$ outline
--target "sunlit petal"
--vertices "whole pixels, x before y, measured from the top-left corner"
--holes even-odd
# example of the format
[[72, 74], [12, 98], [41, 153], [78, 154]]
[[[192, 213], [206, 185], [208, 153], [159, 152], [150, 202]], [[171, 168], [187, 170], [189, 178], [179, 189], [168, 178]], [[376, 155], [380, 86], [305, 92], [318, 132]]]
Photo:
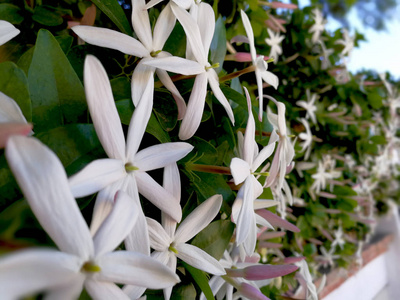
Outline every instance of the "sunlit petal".
[[200, 31], [201, 37], [203, 44], [204, 48], [204, 52], [207, 56], [209, 51], [211, 42], [214, 34], [215, 28], [215, 17], [214, 12], [212, 8], [208, 3], [202, 2], [198, 5], [198, 12], [197, 21]]
[[234, 181], [235, 184], [237, 185], [243, 182], [250, 174], [250, 168], [249, 164], [245, 161], [239, 158], [234, 157], [231, 161], [230, 168]]
[[113, 299], [129, 300], [130, 298], [122, 291], [120, 287], [119, 287], [115, 284], [111, 282], [99, 281], [89, 279], [85, 281], [85, 288], [89, 295], [94, 299], [104, 300]]
[[164, 57], [146, 60], [143, 64], [156, 68], [159, 68], [171, 72], [184, 75], [194, 75], [206, 72], [205, 71], [204, 65], [201, 64], [195, 61], [190, 60], [179, 57], [173, 56], [168, 57]]
[[153, 37], [153, 50], [157, 51], [162, 49], [163, 48], [166, 41], [170, 35], [174, 27], [176, 22], [176, 18], [172, 12], [171, 7], [170, 9], [170, 4], [167, 4], [167, 5], [161, 12], [158, 18], [154, 28]]
[[149, 55], [149, 51], [137, 40], [127, 35], [110, 29], [94, 27], [92, 26], [79, 25], [71, 28], [77, 35], [87, 43], [103, 47], [117, 50], [123, 53], [139, 57], [145, 57]]
[[132, 2], [132, 11], [131, 18], [132, 24], [134, 31], [138, 38], [146, 48], [150, 51], [154, 50], [153, 47], [153, 43], [152, 34], [151, 30], [149, 17], [147, 9], [145, 7], [145, 0], [136, 0]]
[[61, 250], [67, 253], [71, 253], [83, 258], [88, 258], [93, 252], [93, 242], [88, 227], [70, 190], [67, 177], [64, 168], [56, 155], [47, 147], [35, 138], [29, 138], [21, 136], [13, 136], [9, 140], [6, 150], [6, 157], [9, 165], [31, 208], [41, 225]]

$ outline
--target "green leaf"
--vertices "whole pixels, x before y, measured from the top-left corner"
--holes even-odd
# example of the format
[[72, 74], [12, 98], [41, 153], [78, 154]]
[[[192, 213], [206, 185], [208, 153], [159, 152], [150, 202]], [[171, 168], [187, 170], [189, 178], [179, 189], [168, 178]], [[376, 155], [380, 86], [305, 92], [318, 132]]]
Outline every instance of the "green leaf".
[[222, 258], [224, 252], [227, 248], [233, 234], [235, 226], [233, 223], [228, 220], [218, 220], [211, 223], [199, 233], [196, 236], [193, 240], [191, 244], [200, 248], [218, 260]]
[[122, 8], [118, 2], [117, 0], [92, 0], [92, 1], [102, 12], [106, 14], [117, 27], [124, 33], [131, 36], [133, 34], [131, 25], [126, 16]]
[[157, 118], [161, 126], [164, 130], [168, 132], [174, 129], [177, 123], [177, 118], [178, 114], [177, 107], [173, 98], [167, 90], [163, 89], [157, 89], [156, 93], [154, 98], [158, 100], [153, 104], [153, 111]]
[[13, 24], [20, 24], [24, 19], [24, 17], [19, 13], [21, 9], [17, 6], [7, 3], [3, 3], [1, 4], [0, 5], [0, 20], [4, 20], [9, 22]]
[[28, 75], [28, 74], [30, 66], [34, 52], [35, 47], [32, 47], [23, 54], [22, 55], [19, 59], [17, 63], [18, 67], [22, 69], [26, 75], [27, 77]]
[[33, 120], [36, 131], [55, 127], [63, 124], [65, 122], [77, 122], [80, 116], [84, 116], [87, 106], [83, 87], [81, 82], [69, 62], [59, 44], [49, 31], [41, 29], [38, 35], [36, 44], [28, 74], [28, 81], [32, 104]]
[[113, 79], [110, 81], [113, 93], [113, 94], [115, 100], [130, 99], [131, 97], [131, 85], [130, 81], [127, 77], [123, 76], [124, 77], [120, 77]]
[[209, 285], [209, 279], [206, 273], [191, 266], [184, 262], [183, 261], [183, 265], [185, 268], [190, 274], [196, 283], [200, 288], [204, 294], [207, 300], [213, 300], [214, 298], [213, 293]]
[[383, 105], [383, 103], [381, 95], [377, 92], [372, 92], [367, 94], [367, 97], [370, 104], [374, 109], [380, 109]]
[[[170, 142], [171, 141], [169, 136], [163, 129], [157, 119], [154, 115], [154, 113], [152, 113], [149, 121], [146, 128], [146, 132], [152, 135], [162, 143]], [[117, 109], [122, 123], [126, 125], [129, 125], [134, 109], [134, 106], [131, 99], [123, 99], [116, 102]]]
[[57, 12], [45, 6], [36, 6], [33, 13], [32, 18], [35, 21], [43, 25], [48, 26], [57, 26], [62, 24], [64, 20], [63, 19], [61, 15]]
[[32, 112], [31, 101], [28, 88], [28, 81], [24, 72], [22, 69], [18, 68], [18, 66], [11, 62], [5, 62], [0, 65], [0, 91], [7, 95], [16, 101], [28, 122], [32, 121]]
[[217, 75], [222, 69], [226, 53], [226, 32], [224, 22], [222, 18], [222, 16], [220, 16], [216, 22], [215, 27], [215, 29], [212, 41], [210, 46], [211, 56], [211, 60], [212, 64], [214, 64], [219, 63], [219, 67], [214, 70], [217, 72]]

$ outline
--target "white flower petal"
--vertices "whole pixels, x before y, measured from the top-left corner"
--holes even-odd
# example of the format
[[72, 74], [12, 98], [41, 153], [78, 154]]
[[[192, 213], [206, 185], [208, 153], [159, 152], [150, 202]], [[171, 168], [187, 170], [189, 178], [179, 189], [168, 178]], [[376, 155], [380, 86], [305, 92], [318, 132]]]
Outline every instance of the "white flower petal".
[[132, 162], [137, 151], [139, 147], [147, 126], [149, 120], [151, 115], [153, 103], [154, 81], [152, 78], [147, 83], [147, 84], [143, 92], [142, 97], [133, 113], [128, 130], [127, 142], [126, 147], [126, 156], [128, 160]]
[[146, 57], [149, 55], [149, 51], [137, 40], [127, 35], [110, 29], [94, 27], [92, 26], [79, 25], [71, 28], [77, 35], [87, 43], [103, 47], [112, 49], [117, 50], [123, 53], [139, 57]]
[[243, 191], [243, 201], [239, 215], [238, 214], [236, 233], [236, 240], [237, 244], [242, 244], [247, 237], [251, 229], [250, 227], [253, 225], [251, 221], [254, 217], [253, 201], [255, 200], [254, 193], [254, 188], [252, 178], [248, 177], [242, 187]]
[[30, 294], [53, 288], [59, 285], [74, 279], [79, 273], [81, 266], [81, 261], [79, 257], [58, 251], [47, 249], [31, 249], [29, 250], [19, 251], [0, 258], [0, 287], [2, 299], [17, 299]]
[[247, 220], [248, 223], [249, 221], [249, 232], [248, 232], [246, 237], [242, 244], [245, 251], [248, 256], [252, 255], [254, 253], [257, 241], [257, 228], [255, 215], [253, 212], [252, 217], [252, 218]]
[[263, 86], [261, 73], [257, 68], [255, 71], [256, 80], [258, 89], [259, 107], [259, 116], [258, 116], [260, 121], [262, 120], [263, 110]]
[[149, 218], [146, 218], [148, 226], [150, 240], [150, 244], [153, 249], [157, 251], [164, 252], [168, 251], [168, 249], [171, 243], [171, 237], [167, 234], [162, 226], [158, 222], [153, 219]]
[[[125, 285], [122, 289], [125, 294], [130, 298], [128, 299], [136, 299], [140, 300], [139, 298], [141, 297], [146, 290], [146, 288], [137, 286], [129, 285]], [[145, 300], [147, 298], [143, 299]]]
[[20, 32], [21, 31], [16, 28], [10, 23], [6, 21], [2, 20], [0, 20], [0, 45], [2, 45], [4, 44], [13, 38], [20, 33]]
[[122, 291], [120, 287], [113, 283], [88, 279], [88, 280], [85, 281], [85, 288], [90, 296], [92, 297], [92, 299], [100, 300], [105, 299], [103, 300], [114, 299], [129, 300], [130, 298]]
[[248, 120], [244, 136], [243, 147], [243, 159], [251, 165], [253, 164], [255, 149], [256, 144], [254, 143], [255, 137], [255, 123], [254, 118], [252, 112], [251, 100], [248, 92], [246, 88], [245, 89], [246, 97], [248, 106], [248, 110], [249, 114]]
[[176, 22], [176, 18], [172, 12], [171, 7], [170, 9], [170, 4], [167, 4], [161, 12], [158, 18], [154, 28], [153, 37], [153, 50], [157, 51], [162, 49], [163, 48], [166, 41], [170, 35], [174, 27]]
[[84, 69], [84, 79], [86, 96], [90, 113], [96, 132], [103, 147], [109, 157], [124, 160], [125, 158], [125, 140], [120, 119], [117, 111], [113, 97], [110, 83], [106, 71], [97, 58], [91, 55], [87, 55], [85, 60]]
[[174, 196], [169, 193], [162, 187], [151, 177], [147, 173], [143, 172], [136, 172], [135, 177], [137, 182], [139, 193], [143, 195], [147, 199], [151, 202], [162, 211], [166, 213], [176, 221], [179, 222], [182, 217], [182, 211], [180, 205], [176, 200]]
[[150, 59], [142, 63], [145, 65], [175, 73], [185, 75], [194, 75], [204, 73], [205, 69], [203, 65], [195, 61], [190, 60], [179, 57], [173, 56], [165, 57]]
[[256, 54], [254, 42], [254, 35], [250, 21], [246, 13], [242, 10], [241, 11], [241, 17], [246, 33], [247, 36], [249, 40], [250, 51], [253, 63], [254, 64], [255, 64]]
[[231, 107], [228, 101], [220, 88], [219, 83], [218, 76], [215, 71], [214, 69], [209, 69], [207, 72], [208, 78], [208, 82], [214, 94], [214, 95], [224, 108], [226, 111], [230, 120], [233, 125], [235, 124], [234, 115]]
[[198, 12], [197, 23], [199, 27], [202, 41], [203, 43], [204, 48], [204, 52], [207, 56], [209, 51], [211, 42], [214, 34], [215, 28], [215, 17], [214, 12], [212, 8], [208, 3], [202, 2], [198, 5]]
[[186, 113], [182, 121], [179, 132], [179, 138], [182, 140], [186, 140], [193, 136], [197, 130], [200, 124], [204, 109], [206, 95], [207, 93], [207, 73], [203, 73], [198, 75], [197, 74], [194, 84], [189, 100], [187, 108]]
[[97, 231], [93, 239], [95, 248], [95, 256], [100, 256], [115, 249], [126, 237], [133, 228], [137, 220], [138, 213], [139, 208], [136, 203], [126, 192], [119, 190], [115, 197], [113, 209], [104, 221]]
[[267, 158], [271, 156], [275, 148], [275, 142], [264, 147], [260, 152], [253, 162], [251, 169], [254, 173], [258, 168]]
[[164, 0], [150, 0], [145, 7], [145, 9], [148, 9], [158, 4]]
[[53, 289], [47, 291], [45, 296], [44, 299], [47, 300], [71, 299], [78, 299], [83, 289], [84, 281], [85, 283], [86, 276], [84, 273], [80, 272], [81, 273], [76, 273], [76, 275], [72, 280], [64, 281], [62, 285], [58, 285]]
[[217, 260], [204, 251], [192, 245], [188, 244], [180, 244], [175, 247], [178, 252], [177, 257], [183, 261], [196, 268], [215, 275], [225, 275], [226, 273], [224, 269]]
[[[12, 122], [16, 122], [27, 123], [27, 122], [20, 108], [16, 102], [11, 98], [4, 94], [5, 93], [0, 92], [0, 123]], [[0, 21], [0, 26], [2, 22], [3, 21]]]
[[76, 202], [71, 193], [65, 171], [61, 163], [55, 154], [48, 148], [35, 138], [29, 138], [21, 136], [13, 136], [9, 140], [6, 150], [6, 157], [9, 165], [14, 174], [19, 185], [39, 222], [52, 239], [63, 252], [74, 254], [85, 259], [89, 257], [93, 252], [93, 242], [88, 227], [83, 218]]
[[180, 7], [186, 10], [190, 8], [190, 7], [193, 3], [195, 1], [191, 0], [171, 0]]
[[132, 2], [132, 13], [131, 18], [132, 24], [134, 31], [138, 38], [146, 48], [150, 51], [154, 50], [153, 47], [153, 41], [148, 12], [145, 6], [145, 0], [136, 0]]
[[272, 86], [276, 89], [277, 89], [279, 84], [279, 80], [277, 76], [271, 72], [267, 71], [263, 71], [262, 73], [261, 71], [261, 76], [264, 81]]
[[[144, 58], [139, 62], [134, 71], [132, 75], [131, 90], [132, 100], [136, 108], [143, 96], [143, 94], [150, 81], [154, 82], [154, 77], [155, 67], [147, 66], [144, 62], [153, 60], [153, 58]], [[149, 101], [153, 104], [153, 93], [147, 95], [149, 99], [145, 98], [145, 101]]]
[[152, 258], [142, 254], [128, 251], [115, 251], [102, 256], [99, 262], [102, 272], [98, 274], [98, 279], [118, 283], [140, 286], [152, 289], [159, 289], [171, 286], [179, 282], [179, 277], [168, 268]]
[[249, 164], [245, 161], [239, 158], [234, 157], [231, 161], [230, 168], [234, 181], [235, 185], [237, 185], [243, 182], [250, 174], [250, 168]]
[[[169, 165], [164, 168], [163, 181], [163, 186], [171, 195], [175, 196], [176, 201], [179, 203], [181, 199], [181, 183], [179, 171], [177, 164], [175, 163]], [[177, 222], [167, 215], [167, 214], [163, 213], [161, 215], [162, 225], [169, 237], [174, 237], [175, 233]]]
[[147, 171], [156, 169], [164, 167], [170, 164], [178, 161], [187, 155], [194, 147], [188, 143], [182, 142], [172, 142], [170, 143], [166, 143], [154, 145], [144, 149], [138, 152], [135, 156], [134, 165], [141, 171]]
[[126, 176], [126, 173], [123, 161], [114, 159], [100, 159], [94, 161], [89, 164], [79, 172], [69, 178], [69, 185], [74, 196], [75, 197], [82, 197], [87, 196], [93, 194], [97, 192], [116, 181], [120, 180]]
[[199, 63], [204, 66], [207, 64], [207, 56], [204, 50], [203, 42], [202, 42], [199, 28], [196, 22], [187, 11], [178, 6], [171, 2], [171, 8], [174, 14], [181, 24], [186, 34], [186, 37], [191, 46], [191, 50], [194, 56]]
[[180, 94], [167, 72], [167, 71], [159, 69], [156, 69], [156, 72], [159, 79], [163, 84], [171, 93], [176, 103], [178, 111], [178, 120], [182, 120], [186, 112], [186, 103], [183, 98]]
[[184, 243], [192, 238], [199, 232], [207, 226], [215, 217], [217, 215], [222, 204], [222, 196], [218, 194], [211, 197], [205, 201], [192, 211], [179, 226], [175, 234], [175, 240], [174, 240], [176, 244]]

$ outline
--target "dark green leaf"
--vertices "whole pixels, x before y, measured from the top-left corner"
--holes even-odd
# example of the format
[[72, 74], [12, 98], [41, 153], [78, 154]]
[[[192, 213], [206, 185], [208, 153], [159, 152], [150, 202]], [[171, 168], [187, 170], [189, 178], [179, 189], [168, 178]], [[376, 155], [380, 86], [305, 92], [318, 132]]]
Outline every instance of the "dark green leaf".
[[87, 108], [83, 87], [80, 81], [61, 48], [59, 44], [49, 31], [42, 29], [39, 32], [32, 60], [28, 74], [28, 80], [32, 103], [33, 120], [36, 130], [40, 130], [48, 128], [52, 128], [64, 124], [64, 118], [68, 122], [77, 122], [79, 117], [84, 115]]
[[43, 25], [48, 26], [57, 26], [62, 24], [63, 23], [63, 19], [59, 13], [44, 6], [36, 6], [32, 17], [33, 20]]
[[113, 93], [114, 98], [117, 102], [117, 100], [127, 99], [131, 99], [131, 85], [130, 80], [126, 77], [120, 77], [113, 79], [110, 81]]
[[213, 300], [214, 298], [212, 291], [209, 285], [209, 279], [207, 275], [204, 271], [199, 270], [183, 262], [183, 264], [185, 268], [190, 274], [196, 283], [200, 288], [204, 294], [207, 300]]
[[22, 69], [18, 68], [14, 63], [10, 62], [5, 62], [0, 65], [0, 91], [2, 92], [16, 101], [28, 122], [32, 121], [32, 112], [31, 101], [28, 88], [28, 81], [25, 74]]
[[7, 3], [3, 3], [1, 4], [0, 5], [0, 20], [4, 20], [9, 22], [13, 24], [20, 24], [24, 19], [24, 18], [20, 13], [20, 8], [17, 6]]
[[218, 260], [220, 260], [231, 239], [235, 226], [233, 223], [228, 220], [218, 220], [211, 223], [204, 229], [196, 235], [191, 244], [196, 246], [202, 249], [209, 254]]
[[372, 92], [367, 94], [367, 97], [370, 104], [374, 109], [379, 109], [381, 108], [383, 104], [381, 95], [377, 92]]
[[117, 0], [92, 0], [93, 3], [104, 13], [108, 16], [111, 20], [121, 31], [122, 32], [128, 35], [132, 36], [132, 29], [131, 25], [126, 16], [122, 8], [118, 2]]
[[217, 75], [222, 69], [226, 53], [226, 32], [224, 22], [222, 16], [220, 16], [216, 22], [215, 27], [214, 35], [210, 46], [211, 56], [211, 60], [212, 64], [214, 64], [219, 63], [219, 67], [214, 70], [217, 72]]

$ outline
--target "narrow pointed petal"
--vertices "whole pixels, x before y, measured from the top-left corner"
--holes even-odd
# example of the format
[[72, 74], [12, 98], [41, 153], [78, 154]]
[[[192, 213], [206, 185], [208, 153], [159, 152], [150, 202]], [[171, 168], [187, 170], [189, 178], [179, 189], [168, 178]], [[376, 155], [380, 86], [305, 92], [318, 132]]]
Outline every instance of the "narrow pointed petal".
[[193, 2], [193, 0], [171, 0], [180, 7], [186, 10], [188, 10], [192, 4]]
[[175, 73], [185, 75], [195, 75], [206, 72], [204, 67], [205, 66], [195, 61], [190, 60], [179, 57], [173, 56], [169, 57], [165, 57], [150, 59], [142, 63], [145, 65]]
[[274, 143], [266, 146], [261, 150], [259, 154], [255, 159], [252, 164], [251, 169], [254, 173], [258, 168], [267, 158], [271, 156], [275, 148], [275, 143]]
[[244, 135], [243, 148], [243, 159], [251, 165], [253, 164], [254, 154], [255, 150], [254, 150], [256, 145], [254, 144], [255, 136], [255, 123], [254, 118], [252, 113], [252, 109], [250, 96], [246, 88], [245, 90], [248, 107], [248, 109], [249, 115], [245, 133]]
[[46, 289], [50, 289], [75, 278], [79, 273], [81, 261], [79, 257], [58, 251], [47, 249], [33, 249], [16, 252], [0, 258], [0, 287], [2, 299], [19, 299], [30, 294], [42, 291]]
[[[163, 186], [170, 194], [174, 196], [177, 202], [180, 203], [181, 197], [181, 183], [179, 171], [178, 167], [176, 163], [171, 163], [173, 164], [168, 165], [164, 168], [163, 181]], [[175, 233], [177, 223], [170, 217], [163, 212], [161, 216], [162, 221], [162, 225], [169, 237], [173, 237]]]
[[128, 251], [115, 251], [102, 256], [99, 262], [102, 272], [98, 274], [98, 280], [110, 281], [112, 282], [140, 286], [152, 289], [162, 289], [173, 285], [179, 282], [179, 277], [168, 268], [159, 262], [152, 258], [142, 254]]
[[186, 103], [169, 76], [166, 70], [156, 69], [156, 72], [159, 79], [163, 84], [171, 93], [176, 103], [178, 111], [178, 120], [182, 120], [186, 112]]
[[0, 20], [0, 45], [2, 45], [4, 44], [13, 38], [20, 33], [21, 32], [10, 23], [6, 21]]
[[[154, 81], [154, 76], [155, 68], [145, 64], [146, 61], [152, 61], [152, 58], [144, 58], [139, 62], [134, 71], [132, 75], [131, 88], [132, 100], [136, 108], [143, 97], [144, 92], [150, 81]], [[145, 98], [145, 101], [149, 101], [153, 104], [153, 94], [148, 94], [149, 99]]]
[[253, 224], [248, 221], [253, 219], [254, 212], [253, 207], [253, 201], [255, 200], [254, 193], [254, 186], [253, 188], [251, 177], [248, 177], [241, 188], [243, 191], [243, 203], [238, 217], [237, 222], [236, 243], [240, 244], [244, 242], [249, 232], [250, 228]]
[[112, 159], [100, 159], [92, 162], [79, 172], [69, 178], [69, 185], [74, 196], [75, 197], [82, 197], [87, 196], [93, 194], [97, 192], [116, 181], [120, 180], [126, 176], [126, 172], [124, 166], [124, 162], [120, 160]]
[[242, 10], [241, 11], [241, 17], [246, 33], [247, 36], [249, 40], [250, 51], [252, 58], [254, 64], [256, 58], [256, 54], [254, 42], [254, 35], [252, 27], [249, 19], [246, 13]]
[[136, 0], [132, 2], [132, 13], [131, 18], [132, 24], [134, 31], [138, 38], [146, 48], [150, 51], [154, 50], [153, 47], [153, 41], [148, 12], [145, 6], [145, 0]]
[[258, 89], [259, 107], [259, 120], [262, 121], [263, 109], [263, 86], [261, 73], [257, 68], [255, 71], [256, 80]]
[[170, 164], [178, 161], [184, 157], [193, 150], [193, 146], [187, 143], [183, 142], [172, 142], [170, 143], [165, 143], [151, 146], [138, 152], [135, 157], [133, 164], [141, 171], [147, 171], [156, 169], [164, 167]]
[[152, 178], [148, 174], [144, 172], [136, 172], [135, 177], [137, 182], [139, 193], [143, 195], [147, 199], [151, 202], [162, 211], [164, 212], [174, 219], [175, 221], [180, 222], [182, 215], [182, 211], [180, 205], [176, 200], [174, 196], [169, 193], [162, 187]]
[[257, 241], [257, 229], [256, 220], [254, 212], [253, 211], [251, 218], [252, 219], [246, 220], [250, 223], [249, 230], [247, 236], [242, 244], [247, 256], [249, 256], [253, 254], [255, 250]]
[[171, 3], [171, 8], [174, 14], [181, 24], [186, 34], [187, 39], [191, 46], [192, 51], [194, 56], [199, 63], [204, 66], [207, 64], [207, 56], [204, 50], [203, 42], [202, 42], [199, 28], [197, 24], [187, 11], [173, 3]]
[[166, 41], [169, 37], [176, 23], [176, 18], [173, 13], [170, 7], [170, 6], [169, 2], [166, 7], [162, 10], [158, 18], [154, 28], [153, 39], [153, 50], [157, 51], [162, 49], [163, 48]]
[[298, 268], [297, 266], [288, 264], [290, 265], [257, 265], [251, 266], [244, 268], [244, 274], [243, 278], [253, 281], [254, 280], [261, 280], [270, 279], [282, 276], [284, 276], [293, 272], [297, 270]]
[[146, 288], [137, 286], [129, 285], [125, 285], [122, 289], [125, 294], [130, 298], [128, 299], [136, 299], [140, 300], [139, 298], [141, 297], [146, 290]]
[[238, 195], [235, 200], [232, 206], [232, 208], [231, 221], [236, 224], [237, 224], [238, 217], [242, 206], [243, 204], [243, 196], [240, 196], [238, 192]]
[[234, 157], [236, 158], [233, 158], [230, 165], [230, 169], [234, 180], [235, 185], [237, 185], [243, 182], [250, 174], [250, 168], [249, 164], [245, 161], [239, 158]]
[[56, 155], [47, 147], [35, 138], [29, 138], [21, 136], [13, 136], [9, 140], [6, 150], [6, 157], [9, 165], [33, 212], [42, 226], [52, 239], [63, 252], [74, 254], [83, 258], [88, 258], [93, 252], [93, 242], [88, 227], [70, 190], [66, 173], [61, 163]]
[[265, 72], [261, 72], [262, 79], [267, 83], [274, 87], [276, 89], [277, 89], [279, 84], [279, 80], [277, 76], [271, 72], [267, 71], [263, 71]]
[[264, 218], [269, 221], [270, 224], [276, 227], [280, 227], [287, 230], [295, 232], [300, 232], [300, 229], [296, 226], [289, 222], [281, 218], [275, 214], [265, 209], [260, 209], [262, 210], [258, 210], [255, 212]]
[[172, 241], [171, 242], [171, 237], [167, 234], [162, 226], [158, 222], [153, 219], [149, 218], [146, 218], [148, 226], [149, 231], [150, 243], [151, 246], [154, 250], [162, 252], [167, 252], [170, 245]]
[[199, 232], [207, 226], [215, 217], [217, 215], [222, 204], [222, 196], [217, 194], [211, 197], [201, 204], [188, 215], [185, 219], [179, 226], [175, 234], [175, 243], [177, 244], [184, 243], [192, 238]]
[[275, 206], [279, 204], [279, 202], [274, 200], [256, 199], [254, 202], [254, 209], [256, 210], [270, 207]]
[[133, 174], [129, 174], [127, 182], [124, 186], [124, 189], [136, 204], [138, 208], [138, 213], [137, 220], [134, 226], [134, 229], [130, 231], [130, 232], [125, 240], [125, 246], [127, 250], [132, 251], [139, 252], [146, 255], [150, 256], [150, 244], [147, 223], [146, 218], [142, 209], [140, 201], [139, 196], [136, 180]]
[[114, 182], [107, 186], [98, 193], [93, 211], [92, 218], [90, 226], [90, 232], [93, 237], [101, 225], [110, 213], [113, 207], [114, 202], [114, 198], [118, 190], [122, 189], [127, 178], [124, 178]]
[[211, 42], [214, 34], [215, 28], [215, 17], [214, 12], [211, 6], [205, 2], [201, 2], [198, 6], [198, 14], [197, 21], [200, 31], [201, 37], [203, 44], [204, 48], [204, 52], [207, 56], [209, 51]]
[[90, 44], [111, 49], [117, 50], [125, 54], [132, 55], [138, 57], [146, 57], [149, 55], [149, 51], [137, 40], [127, 35], [110, 29], [94, 27], [92, 26], [79, 25], [71, 28], [81, 39]]
[[211, 274], [218, 275], [225, 275], [226, 273], [223, 267], [219, 263], [218, 261], [203, 250], [199, 249], [199, 248], [189, 244], [180, 244], [175, 247], [178, 252], [177, 257], [183, 261], [196, 268], [204, 271]]
[[215, 71], [214, 69], [209, 69], [207, 73], [208, 77], [208, 82], [215, 96], [224, 108], [227, 113], [230, 120], [233, 125], [235, 124], [234, 115], [231, 107], [228, 101], [220, 88], [219, 83], [218, 76]]
[[85, 288], [88, 293], [92, 298], [92, 299], [101, 300], [114, 299], [129, 300], [130, 298], [123, 292], [121, 288], [116, 285], [115, 283], [100, 281], [89, 279], [85, 281]]
[[87, 55], [85, 60], [84, 69], [84, 79], [86, 96], [90, 112], [96, 132], [103, 147], [109, 157], [117, 159], [124, 160], [125, 156], [125, 140], [120, 119], [117, 111], [113, 97], [110, 83], [106, 71], [97, 58], [91, 55]]
[[151, 0], [146, 4], [145, 9], [148, 9], [158, 4], [163, 1], [165, 0]]
[[119, 246], [133, 228], [137, 220], [138, 212], [141, 208], [137, 206], [134, 200], [125, 192], [120, 190], [116, 194], [114, 202], [114, 207], [97, 231], [93, 239], [95, 248], [95, 256], [100, 256], [105, 253], [113, 251], [118, 246]]
[[195, 82], [190, 96], [187, 108], [186, 113], [182, 121], [179, 132], [179, 138], [182, 140], [186, 140], [192, 137], [197, 130], [200, 124], [204, 109], [205, 101], [207, 90], [207, 74], [203, 73], [196, 76]]
[[265, 227], [275, 230], [273, 226], [265, 219], [260, 216], [261, 215], [255, 214], [255, 219], [257, 224], [262, 225], [260, 226]]
[[[16, 122], [27, 123], [26, 119], [23, 114], [20, 108], [16, 102], [5, 94], [1, 92], [0, 93], [0, 123], [12, 122]], [[3, 21], [0, 21], [0, 25], [1, 23]]]
[[133, 114], [129, 125], [128, 132], [126, 148], [126, 156], [128, 161], [133, 161], [139, 147], [147, 126], [149, 120], [151, 115], [153, 103], [154, 80], [152, 79], [148, 81], [146, 86], [143, 92], [142, 97]]

